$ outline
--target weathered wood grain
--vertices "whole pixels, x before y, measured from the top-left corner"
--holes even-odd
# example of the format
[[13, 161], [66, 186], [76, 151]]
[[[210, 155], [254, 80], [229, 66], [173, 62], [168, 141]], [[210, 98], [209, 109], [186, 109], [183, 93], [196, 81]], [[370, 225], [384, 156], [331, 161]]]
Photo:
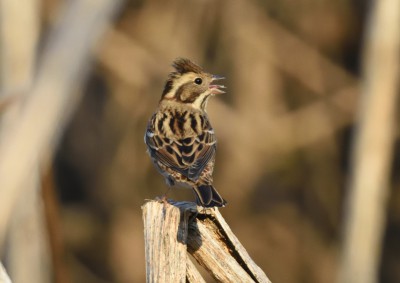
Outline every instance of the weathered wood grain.
[[174, 206], [156, 201], [149, 201], [142, 207], [143, 213], [145, 244], [146, 268], [146, 279], [148, 283], [165, 282], [186, 282], [187, 255], [186, 248], [187, 230], [188, 232], [187, 221], [179, 207]]
[[221, 215], [217, 208], [208, 210], [206, 214], [199, 214], [195, 222], [189, 223], [188, 246], [188, 250], [199, 263], [206, 268], [217, 281], [222, 282], [270, 282], [264, 272], [255, 264], [237, 238], [233, 233]]
[[192, 261], [189, 258], [187, 261], [187, 272], [186, 276], [187, 282], [192, 283], [207, 283], [196, 268]]
[[227, 224], [217, 209], [200, 209], [192, 202], [178, 202], [164, 203], [156, 201], [149, 201], [142, 207], [145, 232], [146, 276], [148, 282], [205, 282], [187, 255], [187, 251], [219, 282], [271, 282], [264, 272], [256, 265]]
[[190, 224], [190, 234], [188, 238], [188, 251], [198, 262], [202, 266], [211, 273], [212, 276], [219, 282], [256, 282], [251, 277], [232, 256], [227, 244], [224, 241], [225, 238], [209, 219], [199, 220]]
[[229, 246], [236, 252], [235, 257], [239, 262], [243, 262], [246, 267], [248, 271], [256, 280], [256, 282], [270, 282], [263, 270], [252, 260], [250, 256], [246, 250], [232, 231], [221, 214], [217, 208], [212, 215], [215, 217], [215, 222], [225, 234], [225, 242], [229, 243]]

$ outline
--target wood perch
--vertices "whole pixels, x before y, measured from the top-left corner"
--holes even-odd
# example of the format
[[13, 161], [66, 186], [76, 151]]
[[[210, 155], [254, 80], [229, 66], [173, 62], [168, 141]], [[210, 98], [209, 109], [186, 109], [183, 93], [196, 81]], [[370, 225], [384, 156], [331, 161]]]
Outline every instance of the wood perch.
[[271, 282], [265, 274], [253, 261], [225, 221], [217, 208], [205, 210], [197, 207], [195, 203], [187, 202], [174, 202], [164, 203], [157, 201], [149, 201], [142, 207], [143, 213], [145, 244], [146, 268], [146, 276], [147, 282], [205, 282], [205, 281], [187, 255], [187, 251], [219, 282]]

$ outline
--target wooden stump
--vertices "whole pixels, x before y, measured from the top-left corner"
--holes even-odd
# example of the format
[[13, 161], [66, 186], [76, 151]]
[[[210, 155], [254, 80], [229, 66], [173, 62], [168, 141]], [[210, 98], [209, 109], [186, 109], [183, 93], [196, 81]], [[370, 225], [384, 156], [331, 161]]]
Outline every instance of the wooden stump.
[[271, 282], [265, 274], [253, 261], [225, 221], [217, 208], [204, 210], [203, 208], [198, 209], [195, 203], [187, 202], [169, 202], [149, 201], [142, 207], [143, 211], [145, 241], [146, 273], [147, 282], [205, 282], [196, 268], [187, 256], [187, 251], [219, 282]]

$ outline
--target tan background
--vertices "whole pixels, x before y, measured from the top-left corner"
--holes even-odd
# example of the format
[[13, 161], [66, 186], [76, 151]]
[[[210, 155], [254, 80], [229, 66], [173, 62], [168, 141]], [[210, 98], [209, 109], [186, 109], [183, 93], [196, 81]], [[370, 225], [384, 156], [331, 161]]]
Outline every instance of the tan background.
[[[163, 179], [154, 169], [146, 152], [143, 137], [147, 121], [155, 109], [173, 60], [177, 57], [188, 57], [210, 72], [226, 77], [227, 94], [211, 99], [208, 112], [218, 138], [218, 149], [214, 178], [216, 188], [230, 204], [220, 211], [250, 254], [273, 282], [294, 283], [335, 282], [345, 216], [343, 206], [350, 172], [349, 157], [359, 93], [362, 43], [367, 7], [366, 1], [348, 0], [339, 1], [319, 0], [275, 1], [144, 0], [125, 2], [115, 20], [97, 46], [89, 78], [83, 90], [83, 98], [62, 139], [49, 173], [54, 176], [45, 178], [57, 192], [60, 203], [60, 222], [62, 241], [65, 249], [65, 266], [71, 282], [145, 282], [143, 231], [140, 208], [145, 199], [152, 199], [163, 194], [167, 188]], [[400, 180], [396, 174], [400, 158], [397, 150], [391, 182], [392, 193], [388, 208], [388, 224], [385, 234], [379, 282], [400, 282], [400, 212], [398, 206]], [[43, 37], [56, 21], [62, 1], [44, 0], [40, 13]], [[190, 190], [177, 189], [168, 196], [177, 200], [194, 200]]]

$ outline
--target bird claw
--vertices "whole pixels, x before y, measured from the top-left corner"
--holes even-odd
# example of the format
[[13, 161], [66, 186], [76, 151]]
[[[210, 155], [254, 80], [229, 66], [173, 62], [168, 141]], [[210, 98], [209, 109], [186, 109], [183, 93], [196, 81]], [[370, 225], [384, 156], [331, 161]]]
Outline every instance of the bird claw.
[[163, 197], [158, 197], [158, 195], [155, 199], [155, 200], [161, 203], [168, 204], [169, 204], [169, 202], [166, 195], [161, 196]]

